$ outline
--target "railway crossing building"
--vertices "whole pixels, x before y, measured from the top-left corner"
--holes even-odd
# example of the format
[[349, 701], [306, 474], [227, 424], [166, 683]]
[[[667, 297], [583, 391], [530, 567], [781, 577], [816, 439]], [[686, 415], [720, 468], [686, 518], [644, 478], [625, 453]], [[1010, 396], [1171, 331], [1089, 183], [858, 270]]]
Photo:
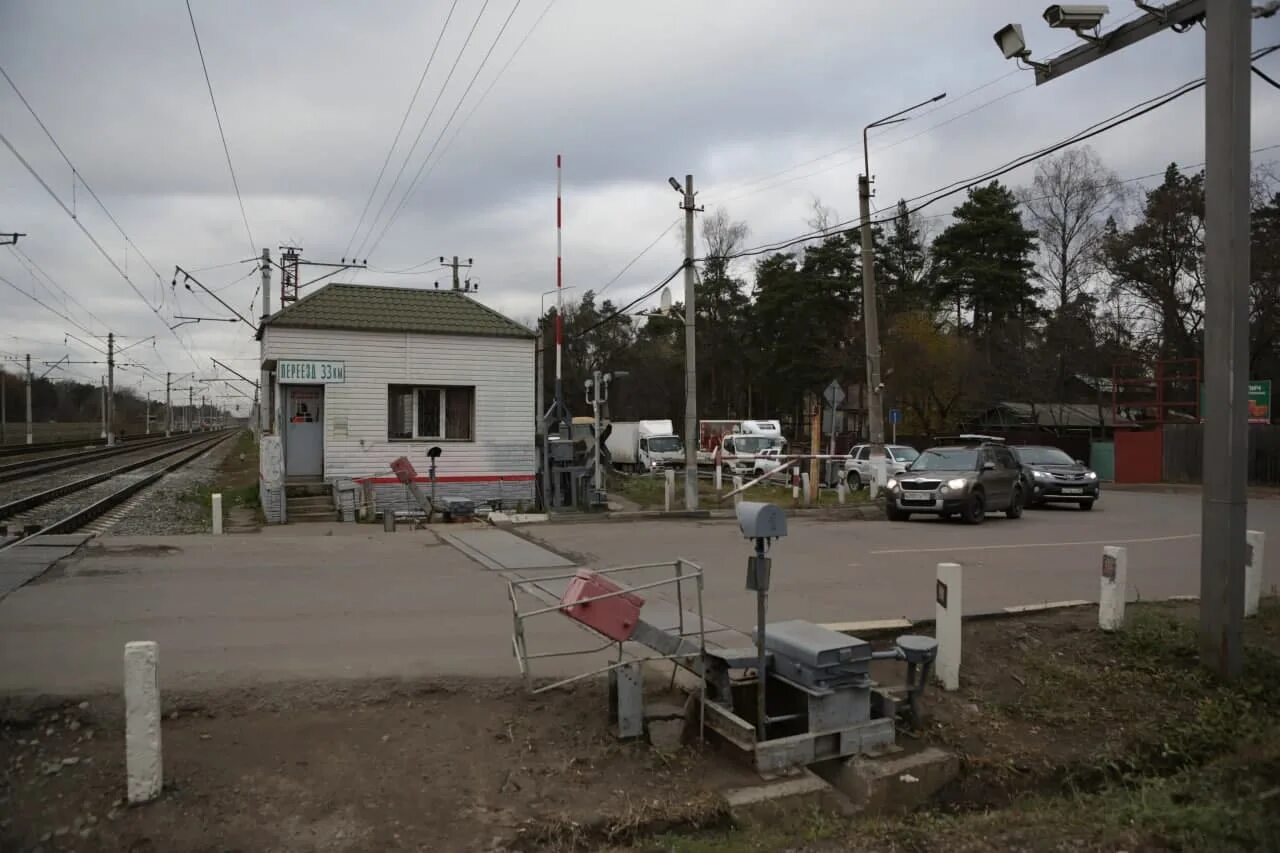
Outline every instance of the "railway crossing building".
[[[374, 484], [379, 505], [386, 501], [405, 506], [405, 488], [390, 471], [392, 461], [408, 456], [423, 483], [428, 483], [428, 449], [440, 447], [435, 485], [441, 497], [463, 497], [512, 505], [533, 500], [535, 473], [535, 333], [457, 290], [428, 290], [333, 283], [292, 303], [263, 320], [259, 334], [263, 393], [262, 417], [264, 490], [288, 484], [330, 484], [346, 479]], [[268, 519], [273, 521], [271, 501], [263, 500]]]

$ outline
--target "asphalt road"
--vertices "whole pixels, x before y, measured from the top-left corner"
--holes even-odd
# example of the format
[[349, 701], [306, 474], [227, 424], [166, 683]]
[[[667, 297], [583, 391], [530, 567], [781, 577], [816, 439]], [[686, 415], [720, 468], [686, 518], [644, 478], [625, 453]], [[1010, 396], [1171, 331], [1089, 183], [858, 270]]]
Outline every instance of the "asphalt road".
[[[107, 537], [42, 578], [0, 600], [0, 691], [68, 693], [119, 689], [123, 643], [144, 638], [159, 641], [162, 684], [203, 688], [260, 681], [381, 676], [514, 675], [506, 585], [502, 577], [425, 532], [388, 535], [365, 525], [297, 525], [242, 536]], [[803, 618], [818, 621], [932, 616], [936, 562], [957, 561], [965, 566], [964, 608], [972, 612], [1019, 604], [1097, 596], [1101, 548], [1106, 543], [1129, 547], [1130, 598], [1194, 594], [1198, 587], [1199, 497], [1111, 492], [1092, 513], [1063, 508], [1032, 511], [1016, 522], [994, 517], [978, 528], [924, 519], [905, 523], [792, 520], [789, 536], [775, 545], [769, 619]], [[705, 567], [707, 615], [746, 632], [754, 623], [754, 598], [743, 589], [748, 546], [732, 521], [670, 521], [541, 525], [524, 528], [556, 550], [595, 566], [687, 558]], [[1280, 500], [1252, 502], [1249, 525], [1269, 534], [1263, 589], [1280, 586]], [[539, 631], [544, 648], [563, 642], [582, 647], [583, 634], [551, 617]], [[572, 659], [553, 659], [542, 672], [574, 672], [580, 664]]]

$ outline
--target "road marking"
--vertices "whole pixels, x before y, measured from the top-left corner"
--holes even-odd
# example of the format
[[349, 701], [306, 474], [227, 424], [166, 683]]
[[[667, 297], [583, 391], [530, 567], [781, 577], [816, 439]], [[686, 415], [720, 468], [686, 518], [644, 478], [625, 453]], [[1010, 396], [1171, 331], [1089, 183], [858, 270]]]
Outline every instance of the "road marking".
[[1200, 538], [1200, 534], [1183, 534], [1167, 536], [1143, 538], [1091, 540], [1060, 542], [985, 545], [873, 550], [868, 553], [875, 555], [920, 553], [947, 553], [961, 551], [979, 551], [1030, 548], [1096, 545], [1113, 545], [1147, 543], [1182, 540]]

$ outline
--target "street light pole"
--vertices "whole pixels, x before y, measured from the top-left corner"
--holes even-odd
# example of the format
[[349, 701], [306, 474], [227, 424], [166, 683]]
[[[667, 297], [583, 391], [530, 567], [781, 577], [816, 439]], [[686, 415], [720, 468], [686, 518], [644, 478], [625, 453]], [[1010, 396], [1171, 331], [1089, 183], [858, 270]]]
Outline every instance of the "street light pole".
[[918, 108], [945, 98], [946, 92], [873, 122], [863, 128], [864, 172], [858, 180], [861, 227], [861, 255], [863, 286], [864, 331], [867, 367], [866, 393], [869, 427], [870, 458], [872, 473], [869, 496], [876, 498], [879, 488], [886, 482], [881, 364], [881, 350], [879, 338], [878, 310], [870, 207], [871, 191], [871, 179], [869, 166], [868, 131], [872, 128], [907, 120], [901, 117]]

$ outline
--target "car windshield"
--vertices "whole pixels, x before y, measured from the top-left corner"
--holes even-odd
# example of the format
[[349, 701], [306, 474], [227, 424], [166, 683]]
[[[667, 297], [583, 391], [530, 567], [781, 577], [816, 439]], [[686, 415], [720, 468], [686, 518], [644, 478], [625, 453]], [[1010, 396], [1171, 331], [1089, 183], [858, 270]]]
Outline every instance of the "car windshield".
[[933, 448], [925, 451], [916, 458], [908, 468], [913, 471], [942, 470], [972, 470], [976, 468], [977, 456], [977, 450], [970, 448]]
[[679, 438], [675, 436], [662, 436], [649, 438], [648, 443], [649, 450], [653, 452], [673, 452], [682, 450], [682, 444]]
[[747, 436], [739, 435], [734, 437], [734, 448], [737, 453], [758, 453], [768, 448], [777, 446], [779, 439], [766, 436]]
[[1022, 447], [1016, 449], [1019, 460], [1024, 464], [1034, 465], [1038, 464], [1047, 465], [1071, 465], [1075, 462], [1068, 454], [1058, 448], [1050, 447]]
[[897, 461], [909, 463], [914, 461], [919, 457], [919, 453], [911, 447], [894, 445], [889, 448], [893, 456]]

